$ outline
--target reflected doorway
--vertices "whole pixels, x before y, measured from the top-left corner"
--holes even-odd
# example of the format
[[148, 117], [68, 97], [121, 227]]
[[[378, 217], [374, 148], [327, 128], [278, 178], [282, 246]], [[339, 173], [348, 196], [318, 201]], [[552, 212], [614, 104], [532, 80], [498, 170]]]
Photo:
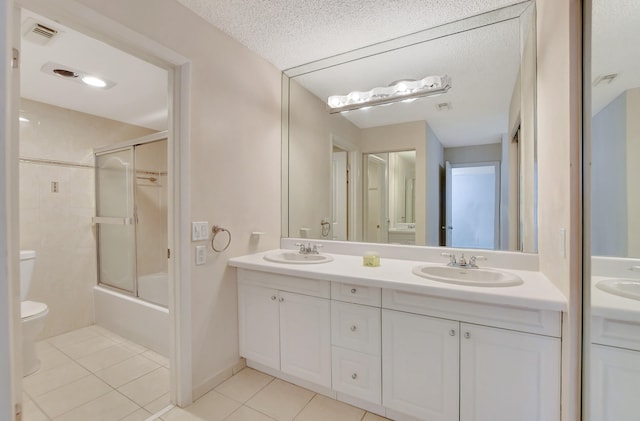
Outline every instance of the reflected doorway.
[[332, 155], [332, 206], [331, 229], [332, 234], [331, 239], [345, 241], [349, 239], [348, 236], [349, 188], [349, 174], [348, 151], [334, 145]]
[[448, 247], [462, 248], [495, 249], [499, 248], [499, 214], [500, 192], [499, 185], [500, 175], [498, 162], [463, 164], [451, 164], [447, 161], [446, 168], [446, 212], [447, 216], [446, 231], [446, 243]]

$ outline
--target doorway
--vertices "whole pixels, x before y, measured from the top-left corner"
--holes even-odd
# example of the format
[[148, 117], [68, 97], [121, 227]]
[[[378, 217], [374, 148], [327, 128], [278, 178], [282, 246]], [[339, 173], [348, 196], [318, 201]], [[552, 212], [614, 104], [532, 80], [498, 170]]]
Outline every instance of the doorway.
[[447, 198], [446, 202], [447, 216], [447, 246], [459, 248], [497, 249], [499, 245], [499, 217], [500, 191], [499, 186], [500, 178], [498, 162], [463, 164], [451, 164], [447, 163]]
[[[169, 294], [170, 325], [170, 349], [172, 370], [171, 381], [171, 400], [180, 404], [189, 403], [191, 399], [190, 363], [183, 357], [178, 364], [174, 365], [178, 355], [177, 349], [181, 349], [185, 344], [189, 344], [188, 331], [180, 331], [185, 326], [180, 317], [181, 302], [187, 297], [181, 298], [179, 281], [187, 269], [174, 264], [182, 258], [181, 247], [173, 242], [181, 239], [181, 221], [188, 212], [189, 205], [187, 200], [181, 200], [183, 194], [172, 187], [180, 182], [181, 167], [186, 165], [187, 156], [184, 152], [188, 147], [178, 142], [178, 135], [187, 120], [185, 104], [188, 100], [187, 82], [185, 78], [188, 62], [173, 52], [146, 38], [132, 33], [125, 35], [118, 32], [117, 24], [109, 21], [102, 21], [99, 16], [80, 16], [82, 12], [70, 10], [63, 5], [57, 8], [50, 8], [44, 4], [38, 6], [34, 5], [35, 11], [51, 18], [52, 25], [63, 26], [58, 22], [72, 22], [83, 27], [92, 27], [93, 34], [101, 40], [96, 42], [103, 44], [112, 40], [116, 44], [147, 58], [164, 70], [165, 75], [162, 85], [165, 97], [180, 99], [186, 102], [167, 100], [171, 105], [168, 109], [168, 119], [172, 124], [167, 136], [169, 172], [171, 176], [167, 181], [169, 204], [167, 211], [168, 215], [168, 243], [172, 252], [168, 267], [169, 287], [173, 290]], [[39, 162], [40, 165], [60, 166], [62, 159], [50, 159], [48, 163]], [[84, 162], [78, 168], [91, 170], [92, 164]], [[51, 182], [51, 193], [63, 185]], [[18, 12], [14, 21], [16, 26], [20, 26], [21, 20]], [[26, 78], [26, 69], [23, 65], [20, 70], [21, 77]], [[87, 161], [91, 161], [91, 153], [82, 157]], [[79, 175], [73, 179], [82, 180], [83, 176]], [[18, 160], [17, 152], [12, 158]], [[17, 85], [13, 93], [17, 96]], [[17, 119], [18, 109], [14, 110]], [[21, 246], [13, 244], [16, 249]], [[40, 7], [47, 11], [39, 11]], [[84, 215], [90, 219], [92, 215]], [[19, 199], [16, 192], [15, 200]]]

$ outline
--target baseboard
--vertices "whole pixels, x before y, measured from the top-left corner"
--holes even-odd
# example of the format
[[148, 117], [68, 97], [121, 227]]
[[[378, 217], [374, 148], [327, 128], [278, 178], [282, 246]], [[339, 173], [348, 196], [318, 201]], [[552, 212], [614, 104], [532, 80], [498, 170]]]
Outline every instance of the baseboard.
[[206, 379], [198, 385], [194, 385], [192, 392], [193, 400], [194, 402], [234, 375], [247, 365], [245, 359], [241, 359], [231, 366]]

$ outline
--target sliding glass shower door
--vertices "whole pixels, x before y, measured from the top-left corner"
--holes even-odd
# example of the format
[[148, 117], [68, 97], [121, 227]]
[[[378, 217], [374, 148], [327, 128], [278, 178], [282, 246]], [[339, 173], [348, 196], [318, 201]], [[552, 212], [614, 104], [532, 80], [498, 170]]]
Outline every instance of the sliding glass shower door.
[[135, 221], [134, 172], [134, 147], [128, 147], [119, 150], [96, 154], [96, 221], [98, 246], [98, 282], [127, 292], [135, 295], [137, 290], [136, 279]]

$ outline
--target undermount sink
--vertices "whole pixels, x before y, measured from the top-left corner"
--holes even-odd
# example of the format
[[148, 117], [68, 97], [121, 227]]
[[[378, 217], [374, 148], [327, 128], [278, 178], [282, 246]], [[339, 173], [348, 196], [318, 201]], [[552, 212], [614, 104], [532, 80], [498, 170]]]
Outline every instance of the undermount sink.
[[628, 298], [636, 300], [640, 300], [640, 280], [619, 278], [617, 279], [609, 279], [601, 281], [596, 284], [597, 288], [608, 293]]
[[436, 281], [471, 286], [498, 287], [503, 287], [521, 285], [524, 281], [515, 274], [492, 269], [480, 268], [468, 268], [448, 266], [439, 266], [421, 265], [413, 268], [413, 273], [424, 278]]
[[282, 251], [280, 252], [272, 253], [264, 256], [264, 259], [270, 262], [292, 264], [316, 264], [329, 262], [333, 260], [332, 256], [325, 254], [303, 254], [296, 251]]

